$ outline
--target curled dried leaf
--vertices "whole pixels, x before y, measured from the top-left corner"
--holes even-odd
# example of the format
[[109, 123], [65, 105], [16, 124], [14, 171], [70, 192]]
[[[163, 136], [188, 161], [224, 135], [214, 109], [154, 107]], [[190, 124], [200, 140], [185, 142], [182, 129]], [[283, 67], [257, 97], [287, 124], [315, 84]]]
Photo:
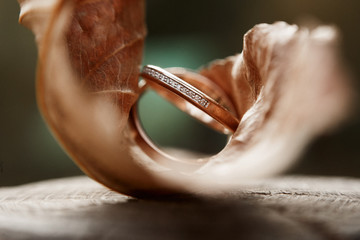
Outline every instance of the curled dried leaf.
[[265, 24], [257, 25], [244, 36], [244, 50], [240, 55], [216, 62], [207, 68], [202, 70], [202, 74], [217, 82], [225, 81], [231, 92], [240, 114], [244, 113], [242, 120], [229, 145], [207, 166], [203, 170], [207, 172], [212, 172], [231, 182], [239, 178], [245, 178], [264, 177], [281, 172], [291, 166], [309, 141], [317, 135], [337, 125], [348, 113], [351, 93], [349, 89], [347, 76], [342, 68], [337, 49], [337, 33], [333, 27], [321, 26], [311, 31], [294, 25], [289, 25], [283, 22], [279, 22], [271, 25]]
[[59, 141], [76, 162], [88, 175], [107, 186], [121, 193], [138, 196], [192, 192], [214, 192], [225, 187], [241, 183], [248, 179], [268, 176], [279, 172], [291, 165], [303, 148], [313, 137], [338, 123], [345, 114], [349, 100], [345, 74], [340, 66], [336, 50], [335, 31], [330, 27], [321, 27], [312, 31], [283, 23], [257, 25], [246, 34], [243, 54], [215, 62], [200, 72], [222, 87], [235, 104], [238, 114], [243, 116], [238, 129], [223, 151], [209, 159], [208, 163], [196, 172], [188, 174], [161, 166], [151, 159], [137, 146], [127, 125], [129, 111], [137, 98], [137, 80], [145, 32], [143, 0], [123, 0], [115, 1], [25, 0], [19, 1], [22, 9], [20, 18], [21, 22], [32, 29], [36, 35], [39, 48], [39, 63], [37, 89], [38, 102], [44, 117]]

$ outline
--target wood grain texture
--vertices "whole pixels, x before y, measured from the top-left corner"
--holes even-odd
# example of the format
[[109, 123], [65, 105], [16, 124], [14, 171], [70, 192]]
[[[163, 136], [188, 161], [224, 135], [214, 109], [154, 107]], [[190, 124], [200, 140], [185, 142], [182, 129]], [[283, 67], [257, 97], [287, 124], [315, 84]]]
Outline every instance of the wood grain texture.
[[165, 199], [159, 200], [138, 200], [113, 192], [86, 177], [71, 178], [47, 181], [16, 187], [0, 189], [0, 239], [170, 239], [356, 239], [360, 238], [360, 180], [340, 178], [310, 177], [282, 177], [252, 182], [238, 189], [214, 197]]

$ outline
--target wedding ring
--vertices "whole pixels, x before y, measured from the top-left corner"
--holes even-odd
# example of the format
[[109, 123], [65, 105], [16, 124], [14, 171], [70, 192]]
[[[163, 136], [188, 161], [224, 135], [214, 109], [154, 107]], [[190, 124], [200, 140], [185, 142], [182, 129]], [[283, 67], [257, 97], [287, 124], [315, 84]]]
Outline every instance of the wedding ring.
[[[147, 82], [140, 84], [140, 96], [149, 86], [154, 90], [182, 110], [213, 128], [224, 133], [234, 132], [239, 123], [238, 119], [230, 111], [236, 112], [232, 103], [224, 92], [214, 83], [201, 75], [182, 68], [173, 68], [163, 69], [153, 66], [145, 66], [141, 75]], [[198, 169], [207, 162], [205, 159], [189, 159], [181, 157], [174, 157], [163, 151], [151, 141], [143, 129], [138, 116], [137, 103], [135, 103], [130, 111], [129, 122], [132, 136], [137, 145], [152, 159], [164, 166], [184, 172], [192, 172]]]
[[233, 105], [224, 92], [214, 83], [199, 74], [180, 68], [170, 68], [169, 71], [156, 66], [148, 65], [142, 69], [141, 75], [151, 87], [153, 89], [162, 96], [180, 109], [212, 128], [223, 133], [228, 134], [235, 132], [239, 124], [239, 119], [231, 112], [235, 112]]

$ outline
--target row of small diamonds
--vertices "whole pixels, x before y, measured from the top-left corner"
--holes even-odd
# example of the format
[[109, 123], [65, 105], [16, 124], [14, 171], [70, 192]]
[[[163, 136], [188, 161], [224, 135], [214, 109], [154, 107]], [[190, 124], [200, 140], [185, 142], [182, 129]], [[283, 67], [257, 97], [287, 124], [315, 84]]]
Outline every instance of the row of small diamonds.
[[161, 73], [149, 68], [144, 68], [143, 73], [153, 77], [161, 81], [176, 90], [181, 92], [189, 97], [194, 101], [205, 108], [209, 107], [209, 102], [201, 96], [193, 91], [174, 80]]

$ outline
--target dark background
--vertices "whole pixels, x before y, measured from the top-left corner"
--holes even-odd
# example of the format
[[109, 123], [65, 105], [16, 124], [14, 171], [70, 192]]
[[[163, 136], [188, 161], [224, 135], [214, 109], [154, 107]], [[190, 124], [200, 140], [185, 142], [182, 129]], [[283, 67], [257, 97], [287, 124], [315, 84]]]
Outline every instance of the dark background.
[[[301, 23], [311, 20], [319, 23], [337, 25], [342, 36], [341, 44], [345, 62], [353, 74], [355, 88], [358, 92], [358, 83], [360, 56], [360, 28], [360, 2], [356, 0], [320, 0], [316, 1], [304, 0], [258, 0], [252, 1], [230, 0], [217, 1], [205, 0], [185, 0], [179, 1], [149, 0], [147, 22], [149, 31], [144, 62], [164, 67], [181, 66], [195, 69], [217, 58], [221, 58], [241, 52], [243, 34], [257, 23], [271, 23], [282, 20], [291, 23]], [[34, 87], [37, 52], [32, 33], [18, 23], [19, 6], [15, 0], [0, 1], [0, 107], [1, 111], [0, 124], [0, 186], [13, 185], [44, 179], [81, 174], [75, 165], [60, 148], [47, 129], [38, 111], [35, 100], [35, 91]], [[360, 114], [356, 107], [352, 118], [341, 128], [335, 132], [329, 133], [314, 141], [300, 158], [299, 163], [288, 173], [322, 175], [340, 175], [360, 177]], [[200, 125], [151, 93], [143, 98], [141, 105], [144, 124], [150, 134], [159, 145], [181, 147], [197, 151], [211, 153], [219, 150], [224, 142], [224, 138]], [[165, 122], [160, 122], [158, 116], [166, 114], [168, 118]], [[150, 108], [149, 102], [158, 103], [157, 107]]]

